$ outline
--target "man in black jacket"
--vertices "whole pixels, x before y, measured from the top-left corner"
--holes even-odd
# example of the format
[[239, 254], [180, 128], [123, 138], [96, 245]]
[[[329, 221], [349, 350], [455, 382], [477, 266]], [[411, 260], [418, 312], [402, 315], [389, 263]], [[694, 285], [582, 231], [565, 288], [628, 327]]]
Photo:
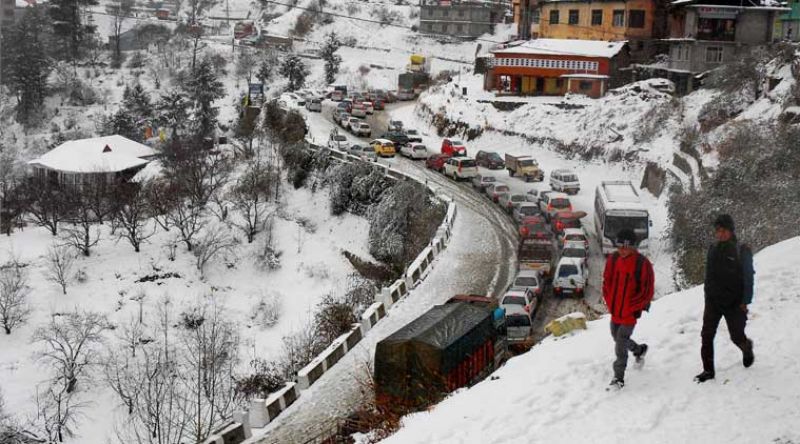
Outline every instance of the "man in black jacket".
[[732, 342], [743, 351], [743, 367], [749, 367], [754, 363], [753, 342], [745, 336], [748, 307], [753, 298], [753, 277], [754, 273], [751, 249], [736, 239], [734, 221], [730, 215], [722, 214], [714, 222], [716, 242], [708, 250], [705, 273], [705, 305], [701, 335], [702, 340], [701, 355], [704, 371], [695, 377], [696, 382], [700, 383], [715, 378], [713, 342], [720, 321], [724, 316]]

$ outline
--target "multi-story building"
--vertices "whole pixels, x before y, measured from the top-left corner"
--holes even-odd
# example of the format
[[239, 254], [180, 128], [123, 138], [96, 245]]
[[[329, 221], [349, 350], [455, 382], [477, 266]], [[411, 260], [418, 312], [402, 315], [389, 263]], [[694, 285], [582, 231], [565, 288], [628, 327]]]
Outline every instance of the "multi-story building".
[[800, 0], [791, 0], [785, 5], [791, 9], [791, 10], [781, 15], [780, 18], [782, 26], [780, 39], [794, 41], [800, 41]]
[[495, 24], [502, 23], [510, 12], [510, 3], [498, 1], [476, 2], [471, 1], [461, 2], [452, 2], [448, 0], [422, 0], [420, 4], [420, 17], [419, 32], [430, 34], [440, 34], [463, 38], [473, 38], [493, 33]]
[[13, 25], [15, 20], [15, 12], [17, 0], [0, 0], [0, 26], [5, 27]]
[[517, 38], [521, 40], [526, 40], [539, 37], [539, 24], [540, 12], [538, 0], [513, 0], [512, 3], [514, 22], [517, 26]]
[[606, 1], [568, 0], [541, 0], [541, 17], [539, 27], [539, 36], [543, 38], [619, 41], [628, 41], [632, 60], [642, 62], [649, 60], [658, 50], [661, 45], [653, 40], [665, 37], [667, 28], [666, 0], [610, 0]]
[[629, 65], [629, 57], [626, 41], [612, 42], [593, 40], [547, 39], [539, 38], [492, 50], [491, 57], [486, 59], [488, 67], [484, 80], [484, 89], [502, 94], [521, 95], [562, 95], [568, 92], [584, 94], [591, 97], [600, 97], [610, 88], [618, 86], [623, 82], [618, 70]]
[[737, 0], [679, 0], [673, 3], [674, 7], [670, 12], [670, 37], [667, 41], [670, 46], [670, 69], [701, 73], [715, 68], [724, 63], [732, 61], [755, 48], [766, 46], [779, 39], [781, 22], [779, 18], [783, 14], [791, 12], [790, 8], [778, 6], [766, 5]]

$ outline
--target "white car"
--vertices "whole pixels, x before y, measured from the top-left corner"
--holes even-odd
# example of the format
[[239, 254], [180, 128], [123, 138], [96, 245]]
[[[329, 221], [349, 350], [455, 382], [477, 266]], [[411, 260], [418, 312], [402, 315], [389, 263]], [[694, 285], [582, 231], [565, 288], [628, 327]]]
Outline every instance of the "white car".
[[588, 267], [581, 258], [569, 257], [562, 257], [559, 261], [553, 276], [553, 294], [558, 297], [576, 296], [580, 297], [584, 294], [586, 283], [588, 282], [589, 272]]
[[363, 103], [363, 102], [359, 103], [353, 103], [351, 110], [351, 114], [356, 117], [366, 118], [367, 114], [366, 108]]
[[359, 122], [351, 126], [353, 133], [359, 136], [370, 138], [371, 134], [371, 128], [369, 124], [365, 122]]
[[519, 271], [511, 287], [517, 289], [521, 288], [529, 290], [533, 293], [535, 297], [541, 297], [543, 293], [544, 282], [538, 270], [523, 270], [525, 269]]
[[332, 134], [328, 142], [328, 147], [336, 150], [345, 151], [349, 149], [349, 144], [345, 135], [341, 134]]
[[478, 170], [477, 165], [474, 159], [467, 157], [454, 157], [447, 160], [444, 164], [444, 175], [452, 177], [455, 181], [466, 179], [470, 179], [478, 175]]
[[366, 114], [374, 114], [374, 106], [372, 102], [366, 101], [361, 103], [365, 106], [365, 108]]
[[361, 147], [360, 160], [367, 162], [378, 162], [378, 157], [373, 147], [369, 145], [358, 145]]
[[573, 258], [580, 259], [585, 267], [588, 263], [588, 248], [584, 246], [583, 242], [567, 242], [564, 246], [561, 251], [561, 258]]
[[562, 247], [566, 247], [566, 243], [579, 243], [583, 245], [587, 250], [589, 247], [589, 242], [587, 237], [583, 230], [579, 228], [565, 228], [563, 231], [563, 235], [559, 236], [559, 240], [562, 245]]
[[577, 194], [580, 190], [580, 183], [577, 175], [574, 171], [567, 169], [558, 169], [551, 172], [550, 177], [550, 186], [552, 190], [562, 192], [569, 194]]
[[406, 157], [413, 159], [427, 159], [429, 156], [429, 154], [426, 146], [420, 143], [413, 143], [402, 146], [400, 150], [400, 154]]
[[519, 306], [510, 305], [505, 314], [507, 339], [508, 345], [525, 344], [529, 342], [533, 333], [532, 324], [532, 319], [529, 313]]
[[507, 311], [505, 312], [514, 311], [515, 308], [520, 307], [532, 316], [535, 312], [537, 307], [537, 299], [532, 290], [524, 287], [513, 287], [504, 294], [500, 302], [500, 306]]

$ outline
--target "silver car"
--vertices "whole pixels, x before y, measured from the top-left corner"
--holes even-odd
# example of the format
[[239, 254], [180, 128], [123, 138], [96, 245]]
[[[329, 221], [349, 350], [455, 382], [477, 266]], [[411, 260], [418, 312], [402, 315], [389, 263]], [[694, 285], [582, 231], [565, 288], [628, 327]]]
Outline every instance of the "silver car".
[[531, 339], [533, 331], [532, 326], [532, 320], [528, 312], [521, 306], [516, 306], [510, 305], [506, 312], [505, 321], [506, 319], [507, 339], [509, 345], [522, 345], [528, 343]]
[[479, 174], [472, 179], [472, 186], [476, 189], [481, 192], [485, 192], [487, 186], [494, 184], [498, 180], [493, 176], [488, 176]]
[[377, 162], [378, 158], [376, 153], [373, 147], [369, 145], [364, 145], [366, 146], [362, 146], [360, 158], [366, 162]]

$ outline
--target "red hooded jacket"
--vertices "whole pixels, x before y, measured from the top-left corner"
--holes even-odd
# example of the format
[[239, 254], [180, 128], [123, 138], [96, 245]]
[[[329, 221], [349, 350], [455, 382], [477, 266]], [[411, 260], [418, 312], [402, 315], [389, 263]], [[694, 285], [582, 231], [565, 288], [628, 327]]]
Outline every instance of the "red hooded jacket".
[[[624, 258], [616, 253], [607, 257], [603, 279], [603, 297], [607, 307], [612, 316], [612, 322], [625, 325], [635, 325], [639, 314], [651, 303], [654, 292], [654, 276], [651, 262], [645, 257], [636, 252]], [[641, 267], [638, 286], [635, 278], [637, 257], [641, 257]]]

